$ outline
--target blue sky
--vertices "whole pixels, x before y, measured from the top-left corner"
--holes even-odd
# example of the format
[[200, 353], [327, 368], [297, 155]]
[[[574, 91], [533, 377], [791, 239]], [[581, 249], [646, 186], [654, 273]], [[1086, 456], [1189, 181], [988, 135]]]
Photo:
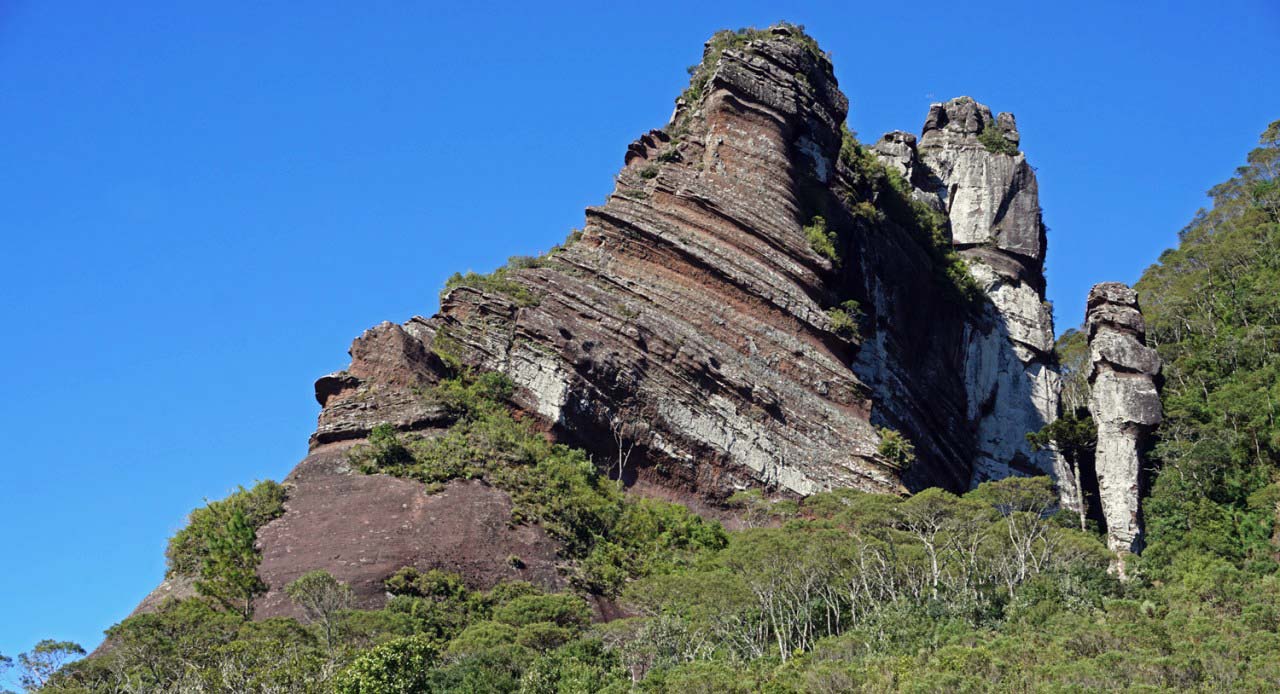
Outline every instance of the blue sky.
[[191, 508], [259, 478], [281, 479], [302, 455], [318, 409], [311, 395], [314, 378], [345, 365], [347, 344], [368, 325], [434, 312], [443, 280], [454, 270], [490, 270], [510, 255], [539, 253], [582, 224], [582, 207], [603, 202], [630, 140], [665, 121], [704, 40], [716, 29], [790, 20], [805, 25], [833, 56], [839, 81], [851, 100], [851, 127], [867, 141], [895, 127], [918, 132], [930, 102], [964, 94], [1017, 115], [1024, 149], [1038, 172], [1049, 235], [1049, 295], [1058, 308], [1058, 330], [1079, 323], [1088, 286], [1102, 280], [1134, 281], [1205, 201], [1202, 191], [1229, 176], [1269, 121], [1280, 118], [1280, 14], [1273, 2], [1158, 3], [733, 3], [591, 3], [557, 6], [385, 2], [295, 3], [49, 2], [5, 0], [0, 2], [0, 258], [0, 359], [8, 368], [0, 422], [6, 457], [0, 476], [0, 653], [15, 655], [45, 636], [93, 644], [161, 579], [164, 544]]

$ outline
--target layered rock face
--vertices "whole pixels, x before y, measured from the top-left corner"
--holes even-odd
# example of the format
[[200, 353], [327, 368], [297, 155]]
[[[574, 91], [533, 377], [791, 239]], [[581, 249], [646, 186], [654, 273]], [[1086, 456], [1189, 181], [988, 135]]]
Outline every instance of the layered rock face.
[[1052, 314], [1044, 299], [1045, 227], [1042, 223], [1035, 174], [1018, 148], [1020, 138], [1013, 115], [1004, 112], [993, 118], [989, 108], [965, 96], [931, 106], [918, 146], [912, 136], [899, 132], [887, 134], [874, 148], [880, 159], [900, 172], [912, 183], [917, 197], [948, 216], [953, 243], [992, 302], [984, 319], [968, 323], [963, 340], [967, 416], [976, 426], [976, 452], [970, 485], [1015, 474], [1049, 474], [1059, 479], [1064, 505], [1077, 509], [1080, 496], [1060, 457], [1053, 450], [1032, 451], [1024, 434], [1037, 430], [1058, 416], [1061, 381], [1054, 367]]
[[[511, 527], [510, 499], [485, 485], [456, 482], [435, 496], [412, 481], [351, 471], [345, 452], [382, 422], [422, 436], [451, 425], [449, 414], [420, 396], [420, 390], [461, 371], [501, 371], [516, 384], [513, 406], [553, 438], [588, 449], [604, 469], [613, 464], [621, 422], [634, 449], [622, 477], [630, 490], [682, 501], [704, 512], [740, 488], [759, 487], [774, 495], [803, 495], [837, 487], [896, 494], [936, 485], [960, 492], [983, 480], [1015, 474], [1058, 473], [1054, 455], [1029, 451], [1024, 437], [1057, 415], [1057, 379], [1051, 368], [1052, 324], [1042, 301], [1044, 244], [1034, 176], [1022, 155], [988, 152], [977, 136], [989, 126], [1016, 144], [1014, 123], [965, 98], [933, 107], [921, 140], [894, 132], [873, 149], [877, 157], [911, 183], [916, 197], [948, 215], [957, 247], [992, 300], [988, 306], [962, 305], [944, 283], [934, 242], [904, 225], [902, 206], [848, 150], [841, 133], [848, 106], [826, 57], [793, 27], [781, 27], [709, 41], [703, 63], [666, 129], [649, 132], [630, 145], [607, 203], [587, 209], [584, 230], [544, 257], [514, 262], [499, 274], [453, 281], [436, 316], [374, 326], [353, 342], [350, 366], [315, 383], [322, 409], [309, 456], [290, 474], [285, 514], [259, 530], [263, 575], [272, 590], [259, 601], [261, 615], [289, 613], [282, 587], [304, 572], [321, 567], [353, 585], [363, 606], [384, 600], [380, 581], [401, 565], [454, 570], [481, 588], [508, 577], [559, 587], [555, 543], [537, 528]], [[915, 461], [886, 460], [878, 450], [885, 427], [897, 431], [914, 445]], [[526, 559], [520, 570], [503, 564], [508, 552]]]
[[1092, 287], [1088, 297], [1086, 323], [1091, 359], [1088, 377], [1092, 389], [1090, 408], [1097, 427], [1096, 466], [1100, 503], [1106, 522], [1109, 548], [1117, 552], [1138, 552], [1141, 548], [1141, 518], [1139, 500], [1142, 483], [1143, 458], [1152, 434], [1163, 418], [1157, 385], [1161, 363], [1156, 351], [1145, 344], [1145, 323], [1138, 304], [1136, 292], [1122, 283], [1103, 283]]
[[[434, 423], [410, 389], [439, 377], [438, 352], [470, 367], [504, 372], [518, 384], [517, 406], [544, 419], [557, 437], [591, 449], [610, 439], [610, 425], [620, 420], [642, 421], [635, 474], [641, 483], [680, 488], [700, 497], [720, 497], [753, 484], [799, 495], [841, 486], [888, 493], [933, 483], [962, 489], [970, 478], [971, 449], [958, 350], [967, 328], [936, 289], [909, 280], [928, 275], [929, 257], [904, 231], [858, 224], [840, 198], [850, 174], [838, 158], [847, 102], [836, 86], [830, 63], [784, 28], [719, 53], [696, 100], [682, 99], [667, 131], [652, 131], [630, 146], [614, 192], [602, 207], [590, 208], [581, 238], [539, 261], [505, 273], [501, 286], [479, 283], [456, 287], [444, 297], [439, 315], [376, 328], [356, 342], [351, 369], [322, 379], [316, 390], [325, 408], [314, 444], [362, 436], [383, 420], [410, 431]], [[920, 462], [908, 470], [896, 470], [877, 454], [878, 425], [892, 426], [916, 442]], [[819, 216], [838, 233], [843, 265], [814, 251], [803, 229]], [[838, 335], [828, 309], [851, 298], [865, 310], [862, 336]]]

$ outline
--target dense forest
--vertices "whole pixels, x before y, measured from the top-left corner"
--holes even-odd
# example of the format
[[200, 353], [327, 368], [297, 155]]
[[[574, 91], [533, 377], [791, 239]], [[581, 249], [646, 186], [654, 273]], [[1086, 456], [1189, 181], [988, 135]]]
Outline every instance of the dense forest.
[[[253, 534], [280, 512], [288, 489], [268, 481], [197, 510], [169, 544], [169, 572], [193, 578], [200, 596], [166, 603], [157, 612], [133, 616], [108, 630], [106, 647], [88, 659], [77, 643], [46, 641], [12, 659], [0, 655], [0, 672], [31, 692], [756, 692], [1122, 690], [1274, 691], [1280, 687], [1280, 486], [1276, 481], [1280, 436], [1280, 126], [1276, 121], [1234, 177], [1211, 190], [1212, 208], [1199, 213], [1138, 284], [1150, 340], [1164, 358], [1164, 422], [1155, 448], [1145, 509], [1147, 547], [1123, 583], [1107, 572], [1110, 556], [1098, 534], [1055, 508], [1056, 495], [1046, 477], [989, 482], [960, 497], [935, 488], [904, 499], [841, 490], [784, 502], [745, 492], [731, 500], [744, 528], [730, 532], [678, 505], [628, 496], [581, 451], [550, 443], [506, 407], [511, 383], [493, 374], [462, 373], [424, 394], [453, 410], [458, 422], [444, 435], [419, 440], [382, 428], [351, 456], [357, 471], [389, 473], [436, 485], [459, 478], [480, 479], [511, 494], [517, 522], [537, 522], [561, 542], [574, 590], [552, 595], [520, 581], [477, 592], [452, 574], [406, 568], [389, 579], [384, 610], [351, 610], [351, 590], [323, 571], [307, 573], [287, 588], [306, 618], [253, 620], [253, 598], [262, 592]], [[1060, 342], [1068, 414], [1087, 404], [1078, 384], [1083, 356], [1079, 333], [1069, 331]], [[619, 605], [629, 618], [594, 621], [593, 601]]]

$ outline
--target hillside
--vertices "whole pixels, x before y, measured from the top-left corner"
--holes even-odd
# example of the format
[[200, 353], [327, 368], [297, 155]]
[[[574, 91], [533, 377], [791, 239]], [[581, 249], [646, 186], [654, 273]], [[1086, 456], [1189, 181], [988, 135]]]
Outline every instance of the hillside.
[[[197, 510], [169, 547], [169, 576], [92, 656], [51, 675], [40, 691], [520, 691], [981, 691], [1161, 689], [1266, 691], [1280, 686], [1280, 490], [1275, 477], [1280, 438], [1272, 404], [1280, 399], [1280, 122], [1272, 124], [1235, 178], [1211, 190], [1214, 202], [1134, 288], [1108, 282], [1093, 288], [1083, 326], [1055, 344], [1043, 273], [1047, 243], [1035, 180], [1013, 118], [963, 96], [931, 107], [919, 137], [899, 130], [865, 146], [844, 127], [848, 107], [825, 54], [800, 28], [785, 25], [713, 36], [669, 124], [630, 145], [613, 193], [563, 245], [538, 258], [516, 258], [492, 275], [455, 275], [443, 292], [440, 314], [372, 327], [351, 345], [351, 366], [315, 383], [322, 411], [309, 454], [280, 485], [268, 481]], [[51, 663], [75, 649], [51, 642], [37, 655]]]

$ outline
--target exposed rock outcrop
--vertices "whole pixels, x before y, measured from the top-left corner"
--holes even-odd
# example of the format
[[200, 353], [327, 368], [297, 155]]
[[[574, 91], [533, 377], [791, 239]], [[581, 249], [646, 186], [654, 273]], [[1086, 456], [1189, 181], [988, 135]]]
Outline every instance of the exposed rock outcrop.
[[[936, 287], [905, 280], [929, 275], [930, 257], [904, 230], [858, 223], [843, 201], [851, 175], [839, 157], [847, 101], [837, 88], [830, 62], [785, 27], [725, 47], [709, 45], [698, 100], [682, 99], [669, 128], [648, 133], [630, 146], [614, 192], [603, 206], [589, 209], [581, 238], [538, 262], [506, 273], [501, 285], [461, 285], [444, 296], [440, 314], [402, 326], [424, 349], [380, 337], [407, 373], [423, 363], [420, 353], [446, 352], [463, 365], [506, 373], [518, 386], [516, 405], [543, 418], [561, 438], [592, 449], [610, 438], [608, 424], [620, 418], [642, 418], [649, 424], [639, 445], [635, 472], [642, 480], [716, 499], [750, 485], [803, 495], [838, 486], [891, 493], [932, 483], [959, 489], [968, 484], [972, 454], [961, 365], [954, 345], [964, 339], [965, 322]], [[431, 413], [414, 408], [408, 378], [370, 379], [356, 371], [363, 358], [353, 348], [352, 385], [336, 385], [345, 375], [328, 377], [320, 390], [342, 393], [326, 401], [316, 442], [362, 437], [377, 421], [391, 421], [405, 429], [434, 425]], [[879, 457], [877, 425], [899, 429], [915, 442], [920, 461], [908, 470], [897, 470]], [[864, 308], [861, 336], [837, 335], [829, 309], [851, 298]], [[804, 229], [818, 216], [836, 233], [843, 264], [815, 252]]]
[[[384, 598], [380, 581], [401, 565], [448, 567], [481, 586], [505, 575], [504, 553], [521, 553], [526, 565], [519, 577], [555, 588], [562, 579], [553, 566], [554, 545], [536, 528], [507, 527], [511, 509], [501, 493], [481, 485], [454, 483], [440, 499], [415, 482], [349, 471], [343, 452], [383, 422], [405, 431], [430, 432], [450, 425], [450, 413], [420, 397], [421, 390], [460, 370], [501, 371], [516, 384], [513, 405], [553, 438], [588, 449], [605, 468], [618, 449], [611, 427], [619, 421], [639, 422], [624, 481], [632, 491], [682, 500], [703, 511], [741, 488], [759, 487], [774, 495], [803, 495], [837, 487], [896, 494], [936, 485], [960, 492], [982, 481], [1014, 474], [1060, 474], [1054, 454], [1031, 452], [1024, 437], [1057, 415], [1058, 381], [1052, 367], [1052, 323], [1043, 301], [1044, 238], [1034, 176], [1023, 155], [988, 151], [978, 136], [995, 127], [1009, 148], [1019, 142], [1014, 120], [964, 98], [933, 107], [922, 137], [892, 132], [870, 151], [912, 186], [903, 191], [842, 136], [848, 106], [825, 55], [794, 27], [782, 26], [763, 31], [716, 36], [666, 129], [645, 134], [627, 148], [625, 163], [605, 204], [587, 209], [583, 232], [542, 258], [516, 263], [496, 275], [452, 281], [435, 316], [373, 327], [353, 343], [349, 368], [317, 380], [316, 397], [322, 408], [309, 457], [290, 475], [286, 513], [259, 530], [263, 577], [273, 588], [260, 602], [261, 615], [288, 612], [279, 588], [308, 569], [325, 568], [354, 586], [361, 605], [376, 606]], [[946, 214], [955, 245], [992, 301], [977, 307], [958, 298], [932, 238], [922, 238], [916, 212], [902, 191]], [[915, 461], [887, 460], [878, 450], [884, 428], [894, 429], [914, 445]]]
[[1142, 546], [1141, 512], [1139, 502], [1143, 479], [1143, 459], [1152, 434], [1162, 419], [1158, 385], [1161, 363], [1156, 351], [1145, 344], [1145, 325], [1135, 292], [1124, 284], [1111, 282], [1094, 285], [1088, 296], [1086, 322], [1090, 351], [1089, 381], [1092, 387], [1090, 408], [1097, 427], [1096, 467], [1101, 508], [1106, 522], [1109, 548], [1119, 553], [1138, 552]]
[[[1060, 457], [1051, 448], [1034, 452], [1025, 439], [1025, 433], [1038, 430], [1058, 416], [1061, 381], [1054, 367], [1052, 314], [1044, 299], [1045, 228], [1042, 222], [1035, 174], [1017, 147], [1020, 139], [1013, 116], [1004, 112], [993, 118], [989, 108], [965, 96], [931, 106], [917, 149], [913, 137], [891, 132], [874, 149], [883, 162], [903, 173], [916, 189], [916, 196], [948, 215], [953, 243], [992, 302], [984, 319], [967, 323], [963, 340], [967, 416], [976, 427], [977, 452], [969, 485], [1014, 474], [1049, 474], [1058, 479], [1064, 505], [1078, 509], [1080, 494]], [[998, 134], [997, 147], [992, 149], [989, 130]]]

